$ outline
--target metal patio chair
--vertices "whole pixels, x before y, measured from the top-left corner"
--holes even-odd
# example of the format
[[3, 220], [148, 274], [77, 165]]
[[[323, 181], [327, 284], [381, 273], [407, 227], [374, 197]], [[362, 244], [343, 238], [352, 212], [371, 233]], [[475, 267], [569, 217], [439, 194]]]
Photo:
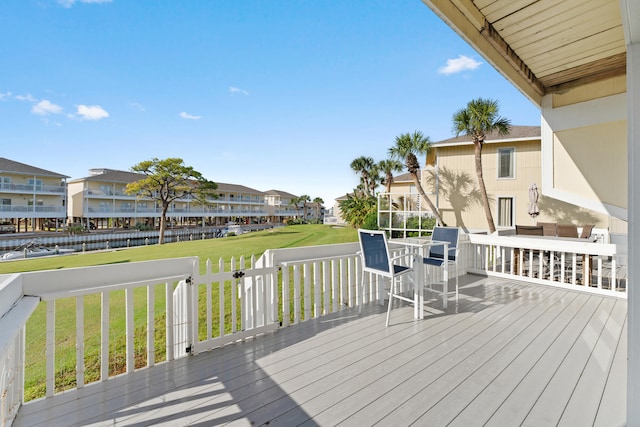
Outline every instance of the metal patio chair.
[[428, 255], [423, 258], [423, 264], [429, 267], [443, 268], [443, 280], [437, 281], [428, 279], [434, 275], [432, 273], [427, 276], [426, 286], [433, 291], [438, 292], [440, 291], [432, 289], [432, 285], [440, 285], [444, 288], [442, 289], [443, 299], [443, 307], [447, 308], [448, 288], [448, 277], [449, 266], [455, 266], [455, 291], [456, 301], [458, 298], [458, 270], [459, 248], [459, 241], [460, 229], [457, 227], [434, 227], [432, 235], [432, 241], [448, 242], [448, 253], [445, 257], [444, 250], [444, 244], [430, 246]]
[[414, 303], [414, 299], [408, 298], [398, 293], [396, 287], [398, 278], [407, 273], [413, 272], [413, 268], [395, 263], [398, 259], [406, 257], [406, 254], [392, 258], [390, 255], [388, 242], [384, 231], [359, 229], [358, 232], [360, 244], [360, 253], [362, 261], [362, 268], [359, 313], [361, 312], [364, 299], [365, 272], [376, 275], [389, 278], [391, 283], [390, 287], [386, 326], [388, 326], [390, 317], [391, 306], [394, 298]]

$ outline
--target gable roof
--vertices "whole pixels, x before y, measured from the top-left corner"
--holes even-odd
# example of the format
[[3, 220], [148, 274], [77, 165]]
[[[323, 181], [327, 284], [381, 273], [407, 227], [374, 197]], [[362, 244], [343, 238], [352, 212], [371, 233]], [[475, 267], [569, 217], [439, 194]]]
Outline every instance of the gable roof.
[[[541, 130], [540, 126], [511, 126], [509, 134], [501, 136], [497, 132], [493, 132], [486, 135], [485, 139], [485, 143], [510, 142], [541, 139]], [[433, 143], [433, 146], [461, 145], [472, 144], [472, 139], [467, 134], [458, 136]]]
[[[413, 182], [413, 178], [411, 174], [407, 172], [393, 177], [393, 181], [394, 183], [407, 182]], [[417, 173], [419, 180], [421, 177], [421, 171], [420, 169]]]
[[267, 191], [266, 190], [265, 194], [274, 196], [278, 196], [286, 198], [293, 198], [298, 197], [288, 192], [272, 189]]
[[115, 170], [105, 169], [105, 172], [100, 174], [93, 174], [89, 176], [82, 178], [75, 179], [69, 182], [90, 181], [99, 181], [117, 183], [129, 183], [137, 181], [144, 178], [146, 175], [132, 172]]
[[0, 172], [8, 172], [18, 174], [30, 175], [45, 176], [60, 178], [69, 178], [69, 176], [50, 171], [15, 161], [8, 159], [4, 158], [0, 158]]
[[228, 192], [246, 193], [251, 194], [264, 195], [265, 193], [261, 191], [241, 185], [235, 184], [223, 183], [214, 181], [217, 185], [217, 191]]

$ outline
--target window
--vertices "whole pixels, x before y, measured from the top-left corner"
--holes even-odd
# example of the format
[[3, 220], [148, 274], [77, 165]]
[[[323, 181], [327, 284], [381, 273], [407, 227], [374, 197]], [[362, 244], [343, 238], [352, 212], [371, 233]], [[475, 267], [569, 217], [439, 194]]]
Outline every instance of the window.
[[513, 205], [514, 205], [512, 197], [498, 197], [498, 227], [513, 227]]
[[41, 190], [42, 188], [42, 180], [36, 179], [37, 180], [31, 179], [28, 180], [28, 185], [32, 188], [33, 188], [35, 184], [35, 190]]
[[515, 178], [515, 152], [514, 148], [502, 148], [498, 150], [498, 178]]

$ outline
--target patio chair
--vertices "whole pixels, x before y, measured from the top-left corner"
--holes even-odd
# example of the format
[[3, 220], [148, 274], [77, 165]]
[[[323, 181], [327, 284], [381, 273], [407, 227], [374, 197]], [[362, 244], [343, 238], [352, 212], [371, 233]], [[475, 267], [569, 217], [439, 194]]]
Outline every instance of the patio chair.
[[361, 288], [360, 295], [359, 313], [361, 312], [364, 299], [365, 272], [384, 277], [389, 278], [391, 283], [389, 295], [389, 300], [386, 324], [388, 326], [389, 322], [391, 307], [394, 298], [404, 300], [413, 303], [414, 300], [399, 294], [396, 288], [397, 280], [400, 276], [413, 271], [412, 267], [396, 264], [395, 261], [406, 256], [406, 254], [392, 258], [390, 255], [388, 243], [384, 230], [371, 230], [359, 229], [358, 232], [360, 244], [360, 253], [362, 260]]
[[537, 225], [542, 227], [543, 231], [543, 236], [556, 237], [557, 235], [557, 223], [547, 222], [537, 222]]
[[[448, 253], [445, 257], [444, 250], [444, 245], [438, 245], [430, 246], [428, 255], [423, 260], [423, 264], [429, 267], [443, 268], [443, 281], [438, 281], [428, 280], [434, 275], [429, 275], [425, 285], [435, 292], [440, 292], [432, 288], [432, 285], [442, 285], [443, 305], [446, 309], [448, 295], [448, 269], [452, 264], [455, 268], [455, 291], [456, 301], [458, 298], [458, 267], [457, 262], [459, 258], [459, 236], [460, 232], [458, 227], [434, 227], [432, 235], [432, 241], [448, 242]], [[445, 268], [447, 273], [444, 274]]]
[[538, 225], [538, 226], [516, 225], [516, 235], [523, 235], [542, 236], [543, 234], [543, 227]]
[[565, 237], [578, 238], [577, 226], [574, 224], [558, 224], [558, 237]]
[[591, 236], [592, 231], [594, 227], [594, 225], [583, 225], [581, 233], [579, 237], [585, 239], [589, 239]]

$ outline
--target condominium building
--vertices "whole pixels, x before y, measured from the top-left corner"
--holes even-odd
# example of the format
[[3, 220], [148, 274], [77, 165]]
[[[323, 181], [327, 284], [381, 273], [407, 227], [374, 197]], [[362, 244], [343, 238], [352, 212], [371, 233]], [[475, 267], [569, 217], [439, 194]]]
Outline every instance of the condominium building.
[[[130, 172], [108, 169], [91, 169], [88, 177], [72, 180], [68, 183], [69, 193], [69, 218], [74, 222], [86, 225], [95, 224], [97, 228], [112, 227], [157, 226], [162, 212], [161, 206], [153, 199], [137, 197], [126, 193], [126, 185], [144, 178], [144, 175]], [[217, 182], [218, 199], [212, 199], [208, 205], [203, 205], [190, 196], [173, 201], [167, 212], [167, 217], [172, 225], [223, 225], [230, 221], [246, 224], [265, 222], [267, 211], [265, 205], [265, 193], [242, 185]]]
[[[483, 175], [496, 228], [511, 228], [518, 224], [532, 224], [537, 221], [585, 224], [592, 224], [615, 233], [626, 233], [626, 222], [612, 216], [572, 204], [546, 195], [542, 177], [542, 157], [541, 128], [537, 126], [513, 126], [507, 135], [487, 134], [482, 153]], [[475, 166], [474, 146], [470, 137], [462, 135], [433, 143], [433, 147], [419, 176], [422, 185], [431, 201], [435, 205], [446, 224], [471, 229], [485, 229], [487, 225], [477, 181]], [[382, 197], [379, 219], [382, 228], [401, 230], [407, 227], [406, 221], [415, 222], [420, 218], [431, 215], [431, 209], [418, 193], [412, 177], [407, 173], [394, 178], [390, 194]], [[530, 201], [529, 191], [534, 184], [537, 188], [539, 213], [533, 217], [529, 214]]]
[[68, 176], [0, 157], [0, 197], [1, 201], [0, 220], [3, 224], [2, 231], [24, 231], [40, 229], [51, 223], [58, 224], [64, 224], [66, 217], [66, 211], [67, 185], [66, 180]]
[[[32, 231], [50, 229], [62, 230], [68, 224], [82, 225], [86, 228], [147, 227], [158, 227], [162, 211], [161, 206], [152, 198], [140, 198], [126, 193], [126, 185], [144, 178], [142, 174], [106, 168], [90, 169], [87, 177], [69, 180], [68, 176], [0, 157], [0, 233]], [[211, 199], [209, 204], [203, 205], [190, 196], [173, 201], [166, 215], [172, 225], [203, 225], [222, 226], [230, 222], [241, 224], [282, 223], [287, 219], [306, 215], [308, 220], [321, 220], [325, 210], [320, 204], [308, 202], [304, 207], [296, 207], [292, 203], [296, 196], [287, 192], [275, 190], [264, 192], [242, 185], [217, 182], [217, 198]]]
[[291, 218], [301, 216], [302, 213], [299, 208], [294, 205], [293, 202], [297, 196], [284, 191], [272, 189], [265, 192], [265, 197], [268, 213], [268, 221], [272, 223], [282, 223]]

